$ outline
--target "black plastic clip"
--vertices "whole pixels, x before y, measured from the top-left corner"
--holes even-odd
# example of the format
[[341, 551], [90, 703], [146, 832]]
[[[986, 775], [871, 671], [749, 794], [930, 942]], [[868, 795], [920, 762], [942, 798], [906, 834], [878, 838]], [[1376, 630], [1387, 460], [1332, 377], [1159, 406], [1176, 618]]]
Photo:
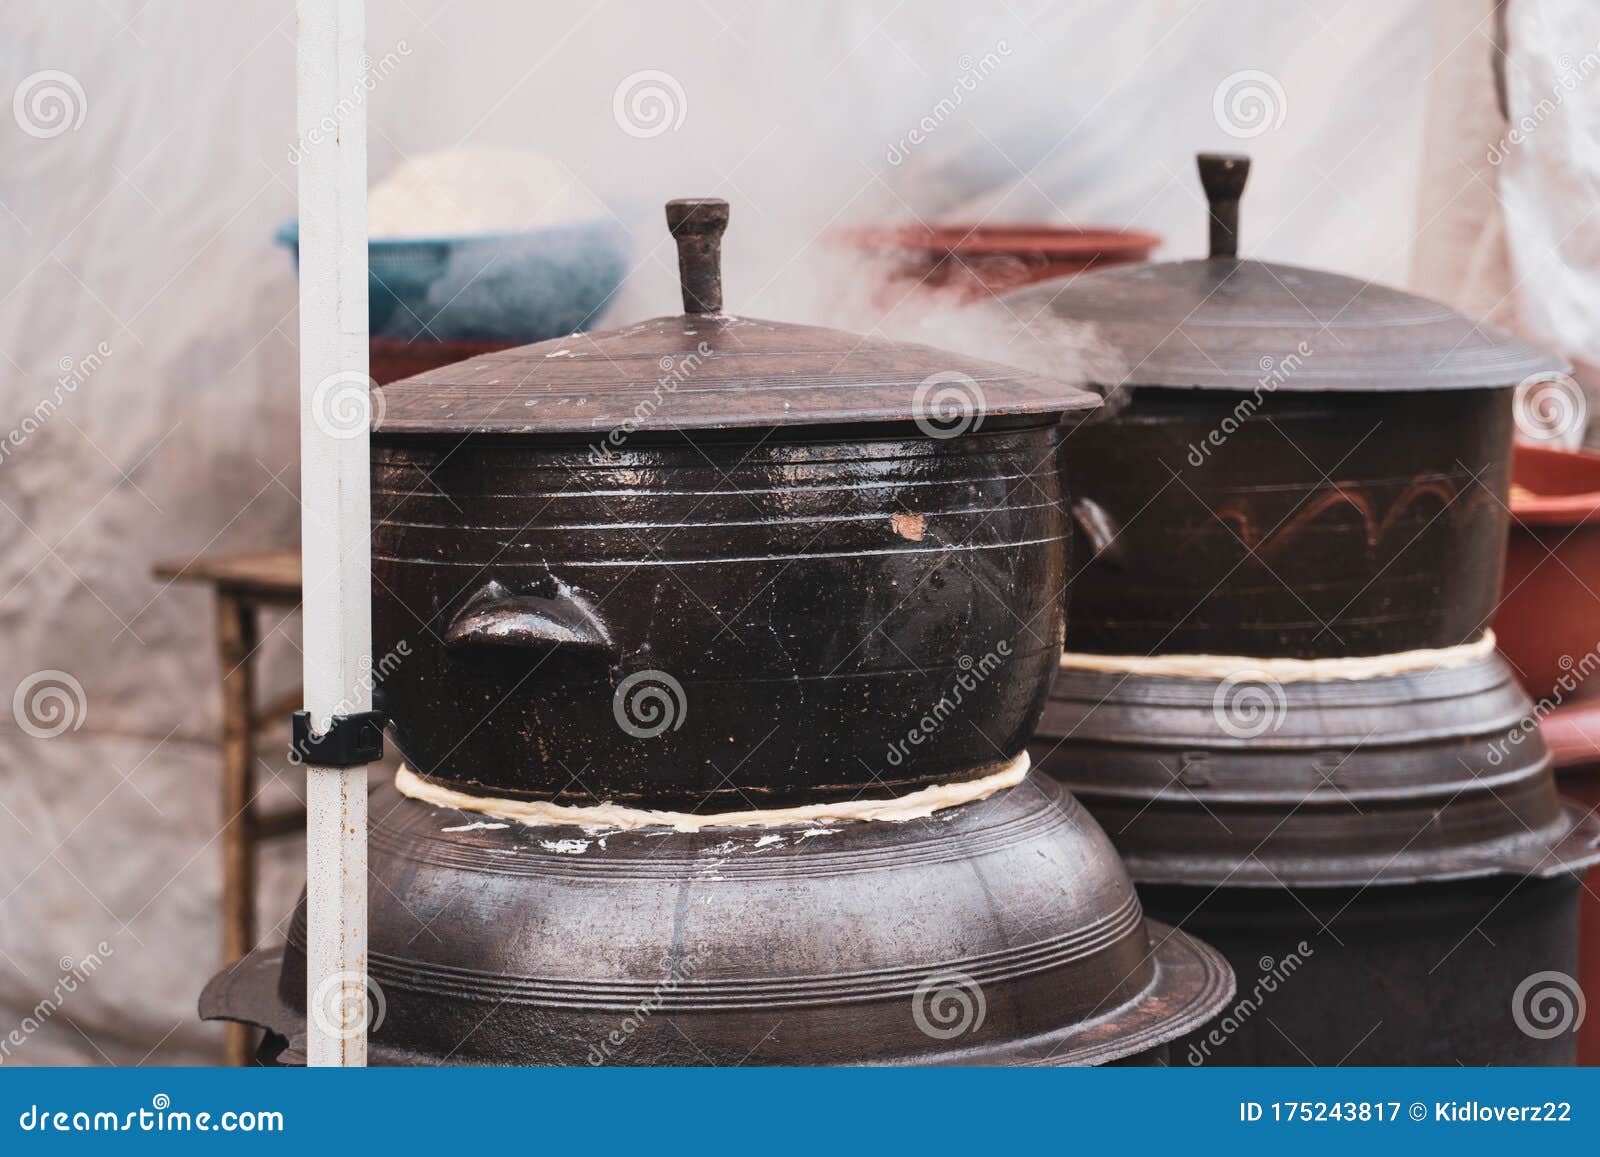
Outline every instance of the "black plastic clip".
[[317, 733], [312, 730], [310, 711], [300, 710], [292, 714], [292, 735], [289, 757], [291, 763], [322, 767], [356, 767], [380, 761], [383, 757], [383, 730], [385, 718], [381, 711], [370, 711], [346, 715], [334, 715], [326, 732]]

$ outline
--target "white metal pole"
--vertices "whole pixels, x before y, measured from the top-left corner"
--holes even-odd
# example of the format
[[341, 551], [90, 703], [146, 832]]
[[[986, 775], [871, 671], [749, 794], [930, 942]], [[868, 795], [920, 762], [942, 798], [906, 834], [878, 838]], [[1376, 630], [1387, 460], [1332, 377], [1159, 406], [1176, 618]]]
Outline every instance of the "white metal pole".
[[[370, 525], [367, 420], [368, 352], [366, 120], [361, 70], [364, 40], [364, 0], [297, 0], [299, 160], [302, 546], [305, 704], [316, 732], [326, 731], [333, 716], [370, 710]], [[366, 768], [307, 768], [307, 1058], [312, 1066], [360, 1066], [366, 1063], [367, 992], [366, 969]]]

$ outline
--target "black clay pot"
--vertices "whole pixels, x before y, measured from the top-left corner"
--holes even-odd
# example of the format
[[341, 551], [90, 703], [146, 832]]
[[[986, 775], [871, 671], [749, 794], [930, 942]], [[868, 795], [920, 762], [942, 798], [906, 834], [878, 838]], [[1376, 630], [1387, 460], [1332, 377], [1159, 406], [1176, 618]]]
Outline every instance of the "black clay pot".
[[[1042, 708], [1063, 638], [1059, 599], [1067, 563], [1052, 422], [996, 419], [957, 439], [932, 439], [910, 425], [868, 433], [846, 428], [635, 445], [593, 460], [582, 444], [504, 438], [461, 445], [383, 439], [374, 447], [374, 652], [407, 652], [381, 680], [378, 697], [406, 763], [427, 777], [488, 794], [590, 804], [607, 800], [680, 810], [737, 810], [905, 791], [979, 776], [1021, 753]], [[926, 709], [955, 696], [961, 717], [931, 741], [911, 728]]]
[[1133, 392], [1113, 423], [1070, 438], [1064, 460], [1068, 491], [1097, 507], [1114, 540], [1098, 557], [1084, 540], [1084, 565], [1073, 581], [1072, 650], [1114, 654], [1216, 654], [1303, 658], [1381, 654], [1458, 645], [1476, 639], [1495, 613], [1507, 534], [1512, 392], [1506, 388], [1397, 393], [1267, 394], [1214, 445], [1208, 442], [1231, 417], [1234, 396], [1216, 391], [1143, 389]]
[[[1132, 886], [1102, 833], [1062, 789], [1038, 777], [998, 796], [912, 823], [862, 823], [680, 833], [658, 828], [596, 836], [579, 829], [496, 825], [379, 791], [372, 802], [369, 976], [374, 987], [371, 1047], [374, 1064], [1094, 1064], [1163, 1059], [1165, 1043], [1214, 1015], [1231, 993], [1231, 977], [1215, 953], [1187, 937], [1145, 922]], [[305, 1000], [303, 904], [283, 949], [263, 950], [211, 982], [201, 1013], [249, 1020], [288, 1044], [283, 1063], [302, 1063]]]
[[[374, 638], [379, 705], [392, 718], [395, 743], [418, 775], [483, 794], [577, 803], [618, 802], [659, 809], [738, 810], [888, 794], [984, 776], [1020, 754], [1041, 710], [1063, 631], [1059, 603], [1068, 549], [1057, 470], [1059, 417], [1099, 404], [1092, 394], [1029, 374], [925, 347], [723, 314], [716, 261], [727, 205], [703, 200], [668, 206], [680, 253], [686, 314], [479, 357], [385, 387], [373, 410]], [[919, 721], [938, 706], [937, 743]]]
[[1237, 206], [1249, 165], [1246, 157], [1202, 156], [1199, 165], [1212, 210], [1212, 255], [1207, 259], [1116, 267], [1007, 294], [1008, 317], [1040, 320], [1016, 336], [1021, 347], [994, 350], [1042, 366], [1081, 359], [1082, 340], [1053, 354], [1063, 324], [1084, 332], [1121, 378], [1099, 383], [1111, 404], [1078, 424], [1067, 440], [1062, 464], [1086, 553], [1071, 586], [1077, 623], [1067, 643], [1075, 651], [1117, 655], [1210, 654], [1306, 658], [1385, 654], [1476, 640], [1493, 616], [1506, 544], [1513, 389], [1521, 382], [1562, 371], [1566, 364], [1509, 334], [1477, 323], [1436, 302], [1351, 277], [1236, 257]]

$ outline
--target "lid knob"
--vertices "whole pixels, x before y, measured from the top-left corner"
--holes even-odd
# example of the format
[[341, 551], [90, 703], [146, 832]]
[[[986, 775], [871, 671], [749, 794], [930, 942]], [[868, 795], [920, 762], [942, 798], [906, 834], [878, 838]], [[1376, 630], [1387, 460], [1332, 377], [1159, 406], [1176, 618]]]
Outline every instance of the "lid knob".
[[1238, 230], [1238, 208], [1250, 167], [1250, 157], [1239, 154], [1201, 153], [1197, 158], [1201, 181], [1210, 205], [1210, 257], [1234, 258], [1237, 254]]
[[684, 312], [691, 314], [720, 313], [723, 305], [720, 264], [721, 238], [730, 218], [728, 202], [719, 198], [684, 198], [667, 201], [666, 208], [668, 226], [677, 243]]

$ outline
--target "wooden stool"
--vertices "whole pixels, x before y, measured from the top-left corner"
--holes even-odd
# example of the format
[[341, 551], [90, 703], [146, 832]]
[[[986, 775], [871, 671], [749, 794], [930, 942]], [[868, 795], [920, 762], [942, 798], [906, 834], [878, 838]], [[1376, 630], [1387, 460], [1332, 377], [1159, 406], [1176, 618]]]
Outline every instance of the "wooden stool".
[[[223, 964], [231, 964], [256, 947], [257, 849], [261, 842], [304, 831], [304, 809], [258, 812], [255, 796], [256, 737], [269, 724], [282, 721], [302, 704], [300, 690], [260, 710], [256, 708], [256, 656], [260, 634], [258, 613], [265, 608], [296, 608], [302, 599], [299, 550], [286, 549], [233, 555], [208, 556], [189, 562], [166, 562], [153, 568], [157, 579], [208, 584], [216, 591], [217, 643], [222, 675], [222, 869], [221, 908]], [[243, 1024], [225, 1025], [224, 1063], [237, 1066], [253, 1063], [256, 1031]]]

